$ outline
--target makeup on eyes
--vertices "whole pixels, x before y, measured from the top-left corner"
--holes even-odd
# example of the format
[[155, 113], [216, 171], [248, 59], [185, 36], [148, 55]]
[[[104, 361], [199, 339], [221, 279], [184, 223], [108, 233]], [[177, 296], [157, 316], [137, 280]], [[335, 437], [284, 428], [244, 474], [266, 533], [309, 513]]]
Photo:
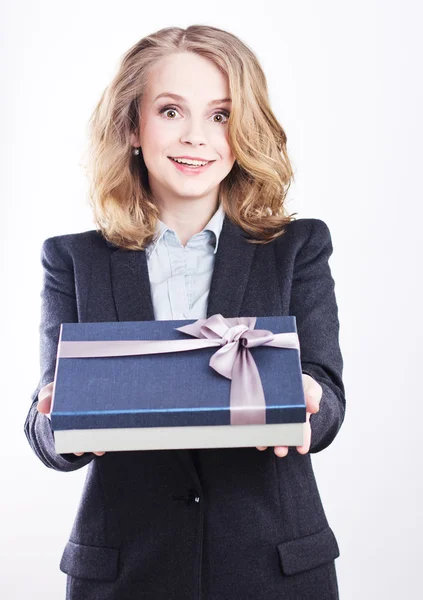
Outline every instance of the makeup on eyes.
[[[159, 109], [159, 114], [163, 114], [168, 110], [175, 110], [173, 111], [179, 112], [179, 108], [177, 106], [173, 105], [165, 105], [163, 108]], [[213, 116], [217, 114], [223, 114], [229, 120], [230, 112], [224, 109], [217, 109], [219, 110], [215, 110], [212, 116]], [[227, 122], [228, 121], [223, 121], [225, 122], [216, 122], [223, 124]], [[169, 119], [172, 120], [174, 119]]]

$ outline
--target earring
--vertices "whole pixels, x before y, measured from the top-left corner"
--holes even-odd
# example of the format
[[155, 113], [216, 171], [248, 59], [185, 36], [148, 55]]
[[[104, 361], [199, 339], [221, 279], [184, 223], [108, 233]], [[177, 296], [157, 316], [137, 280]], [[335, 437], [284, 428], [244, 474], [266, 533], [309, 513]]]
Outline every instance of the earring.
[[133, 155], [139, 155], [140, 153], [140, 148], [134, 148], [133, 151]]

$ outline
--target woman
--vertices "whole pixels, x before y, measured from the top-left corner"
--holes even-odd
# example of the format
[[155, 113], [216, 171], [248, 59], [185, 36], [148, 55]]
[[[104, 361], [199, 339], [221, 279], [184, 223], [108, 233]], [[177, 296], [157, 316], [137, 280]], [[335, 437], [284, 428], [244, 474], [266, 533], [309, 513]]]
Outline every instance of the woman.
[[[286, 135], [270, 109], [265, 77], [254, 54], [237, 37], [214, 27], [192, 26], [186, 29], [168, 28], [144, 38], [126, 53], [115, 77], [104, 93], [91, 120], [91, 199], [97, 230], [48, 238], [42, 246], [43, 281], [41, 327], [41, 375], [25, 425], [26, 436], [38, 457], [49, 467], [67, 472], [89, 465], [83, 495], [59, 568], [67, 574], [67, 600], [156, 599], [253, 600], [331, 600], [339, 597], [334, 560], [340, 551], [323, 509], [309, 456], [332, 443], [344, 419], [345, 405], [337, 304], [328, 260], [333, 250], [328, 226], [319, 219], [294, 219], [285, 212], [284, 201], [293, 174], [286, 150]], [[56, 455], [49, 417], [60, 322], [121, 321], [202, 318], [218, 313], [228, 316], [296, 315], [307, 409], [303, 447], [244, 448], [125, 452]]]

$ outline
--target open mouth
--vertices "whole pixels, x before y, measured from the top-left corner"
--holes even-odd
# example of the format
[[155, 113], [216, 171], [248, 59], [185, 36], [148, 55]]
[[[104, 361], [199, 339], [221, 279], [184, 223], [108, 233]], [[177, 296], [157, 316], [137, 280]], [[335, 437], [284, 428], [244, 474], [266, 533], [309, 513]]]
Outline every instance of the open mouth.
[[179, 162], [172, 157], [168, 157], [179, 170], [185, 172], [201, 172], [207, 169], [211, 164], [215, 162], [214, 160], [210, 161], [209, 161], [205, 164], [197, 165], [193, 165], [186, 163]]
[[[183, 164], [189, 166], [205, 166], [204, 164], [198, 165], [192, 165], [189, 163], [182, 161], [184, 160], [179, 159], [169, 156], [170, 159], [175, 162], [178, 162], [178, 164]], [[197, 161], [197, 162], [209, 164], [207, 163], [211, 162], [215, 162], [213, 161]]]

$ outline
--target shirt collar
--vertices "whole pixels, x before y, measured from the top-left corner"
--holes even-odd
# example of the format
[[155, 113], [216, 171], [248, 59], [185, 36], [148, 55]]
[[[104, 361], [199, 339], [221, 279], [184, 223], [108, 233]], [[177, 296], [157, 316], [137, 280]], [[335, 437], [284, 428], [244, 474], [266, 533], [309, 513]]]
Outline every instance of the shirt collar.
[[[217, 210], [205, 226], [202, 231], [210, 231], [214, 233], [216, 238], [214, 252], [215, 255], [218, 248], [219, 240], [225, 215], [224, 210], [220, 203]], [[156, 239], [147, 246], [146, 249], [147, 258], [149, 258], [154, 251], [160, 241], [167, 230], [174, 231], [159, 219], [158, 218], [156, 226]]]

